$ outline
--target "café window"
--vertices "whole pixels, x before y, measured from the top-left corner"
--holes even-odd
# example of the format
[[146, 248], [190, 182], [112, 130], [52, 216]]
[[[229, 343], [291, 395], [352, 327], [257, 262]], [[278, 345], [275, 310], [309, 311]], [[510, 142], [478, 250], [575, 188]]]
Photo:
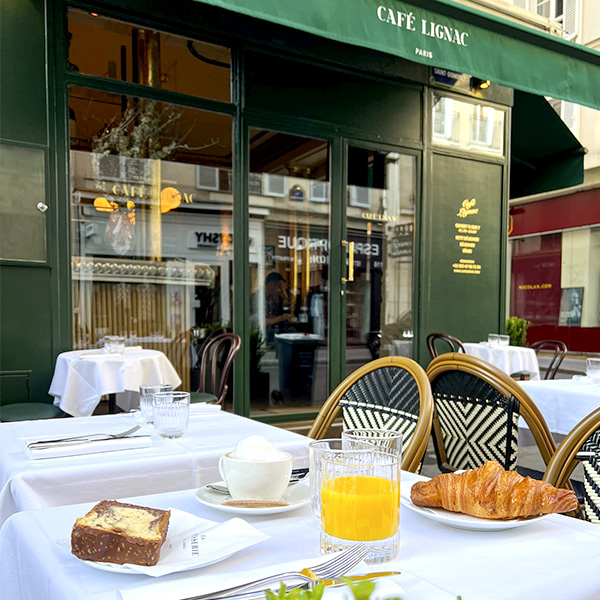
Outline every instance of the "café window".
[[[232, 225], [233, 203], [231, 186], [223, 185], [221, 175], [232, 173], [232, 117], [143, 98], [126, 96], [80, 87], [70, 87], [69, 105], [76, 127], [71, 128], [71, 221], [74, 348], [92, 348], [100, 345], [105, 335], [124, 335], [128, 343], [164, 351], [183, 379], [182, 390], [197, 389], [199, 370], [198, 360], [203, 339], [216, 329], [229, 327], [232, 319]], [[205, 185], [208, 175], [213, 185]]]
[[231, 102], [231, 53], [229, 48], [153, 30], [106, 18], [97, 14], [70, 8], [68, 12], [68, 38], [69, 48], [68, 69], [81, 73], [145, 85], [160, 89], [223, 102]]
[[470, 102], [465, 102], [443, 96], [439, 94], [434, 94], [432, 114], [432, 141], [434, 145], [499, 156], [504, 155], [504, 133], [505, 113], [501, 110], [492, 107]]

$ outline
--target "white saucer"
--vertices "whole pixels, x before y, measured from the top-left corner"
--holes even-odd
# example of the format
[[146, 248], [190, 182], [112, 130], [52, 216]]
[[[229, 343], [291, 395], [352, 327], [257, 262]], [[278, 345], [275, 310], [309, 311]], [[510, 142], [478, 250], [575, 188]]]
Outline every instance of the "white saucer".
[[[206, 486], [199, 488], [196, 492], [196, 496], [199, 502], [211, 508], [225, 512], [237, 514], [252, 515], [256, 516], [277, 514], [295, 510], [310, 503], [310, 489], [309, 485], [302, 483], [298, 483], [289, 486], [285, 496], [282, 500], [288, 504], [281, 506], [255, 507], [236, 506], [224, 505], [223, 502], [231, 501], [231, 496], [212, 491]], [[225, 485], [224, 481], [215, 482], [211, 485]]]
[[551, 515], [544, 515], [523, 519], [502, 520], [500, 519], [487, 519], [450, 511], [440, 508], [433, 508], [417, 506], [410, 500], [410, 492], [412, 485], [406, 484], [401, 493], [401, 503], [407, 508], [425, 517], [440, 523], [454, 528], [478, 531], [494, 531], [505, 530], [532, 524], [550, 516]]

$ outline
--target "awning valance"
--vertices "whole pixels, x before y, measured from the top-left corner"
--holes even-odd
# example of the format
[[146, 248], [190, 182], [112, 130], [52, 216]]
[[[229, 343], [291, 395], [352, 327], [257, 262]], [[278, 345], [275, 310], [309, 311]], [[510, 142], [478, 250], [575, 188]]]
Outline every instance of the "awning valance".
[[201, 2], [341, 42], [380, 51], [412, 61], [465, 73], [516, 89], [539, 95], [544, 95], [600, 109], [600, 53], [582, 46], [461, 5], [451, 0], [413, 0], [409, 2], [393, 0], [222, 0], [196, 0]]
[[515, 90], [511, 134], [511, 161], [510, 198], [516, 198], [577, 185], [583, 182], [583, 165], [585, 150], [556, 112], [544, 98]]

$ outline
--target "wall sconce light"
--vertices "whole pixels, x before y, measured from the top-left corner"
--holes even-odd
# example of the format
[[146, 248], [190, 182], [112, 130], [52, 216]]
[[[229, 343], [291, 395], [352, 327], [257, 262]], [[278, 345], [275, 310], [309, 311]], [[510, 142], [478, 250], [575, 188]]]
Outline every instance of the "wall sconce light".
[[489, 80], [487, 80], [475, 77], [471, 77], [470, 84], [471, 89], [473, 90], [482, 89], [486, 89], [490, 87], [491, 83]]

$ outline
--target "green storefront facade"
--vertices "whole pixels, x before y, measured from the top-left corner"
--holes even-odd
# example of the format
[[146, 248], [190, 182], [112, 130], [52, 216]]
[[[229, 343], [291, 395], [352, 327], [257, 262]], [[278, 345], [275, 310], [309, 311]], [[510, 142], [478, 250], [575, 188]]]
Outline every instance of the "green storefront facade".
[[[362, 346], [370, 333], [382, 332], [387, 353], [406, 353], [425, 366], [429, 360], [424, 337], [439, 330], [473, 342], [493, 331], [504, 331], [508, 202], [511, 179], [511, 140], [523, 134], [511, 128], [516, 89], [539, 96], [548, 95], [599, 108], [600, 55], [467, 9], [449, 0], [377, 3], [366, 0], [297, 3], [238, 0], [66, 3], [59, 1], [6, 1], [1, 7], [0, 96], [1, 197], [0, 328], [1, 397], [46, 401], [57, 354], [75, 348], [94, 347], [106, 333], [127, 333], [135, 320], [138, 340], [145, 340], [139, 319], [98, 322], [81, 337], [84, 306], [97, 316], [103, 311], [102, 290], [80, 273], [85, 265], [98, 269], [98, 280], [127, 295], [160, 283], [151, 269], [160, 269], [167, 242], [174, 248], [164, 264], [210, 265], [220, 291], [212, 296], [202, 287], [165, 286], [167, 324], [155, 328], [172, 345], [178, 332], [217, 322], [240, 334], [243, 346], [235, 362], [232, 399], [234, 412], [268, 420], [307, 418], [352, 368], [373, 357]], [[291, 290], [294, 331], [319, 337], [308, 402], [289, 402], [285, 414], [259, 410], [254, 398], [256, 330], [265, 334], [261, 283], [270, 270], [280, 273]], [[103, 104], [125, 116], [132, 107], [176, 106], [176, 118], [192, 123], [171, 156], [172, 164], [154, 162], [144, 187], [121, 175], [103, 178], [110, 186], [79, 182], [103, 132], [113, 127]], [[105, 210], [112, 213], [111, 194], [137, 202], [136, 212], [126, 203], [126, 215], [138, 234], [135, 249], [108, 247], [99, 189], [108, 199]], [[184, 68], [190, 56], [202, 55], [203, 44], [219, 51], [201, 64], [220, 70], [222, 92], [214, 92], [208, 78], [196, 88]], [[568, 136], [556, 164], [567, 174], [552, 186], [578, 184], [582, 170], [581, 147]], [[114, 43], [122, 51], [98, 69], [83, 58], [104, 52], [115, 32], [125, 31], [138, 45]], [[168, 56], [172, 48], [182, 56], [157, 67], [158, 80], [137, 77], [145, 59]], [[273, 353], [270, 394], [282, 380], [281, 351], [264, 344], [263, 365]], [[156, 169], [162, 178], [158, 194], [164, 204], [166, 189], [175, 190], [180, 206], [151, 208]], [[188, 175], [182, 165], [194, 166], [195, 191], [181, 183]], [[163, 248], [156, 251], [156, 219], [161, 219]], [[114, 265], [123, 267], [124, 279], [108, 277]], [[144, 116], [139, 111], [131, 121], [135, 128]], [[139, 233], [144, 222], [155, 236]], [[352, 288], [351, 265], [360, 284]], [[200, 179], [215, 175], [213, 187]], [[201, 122], [208, 133], [196, 134]]]

